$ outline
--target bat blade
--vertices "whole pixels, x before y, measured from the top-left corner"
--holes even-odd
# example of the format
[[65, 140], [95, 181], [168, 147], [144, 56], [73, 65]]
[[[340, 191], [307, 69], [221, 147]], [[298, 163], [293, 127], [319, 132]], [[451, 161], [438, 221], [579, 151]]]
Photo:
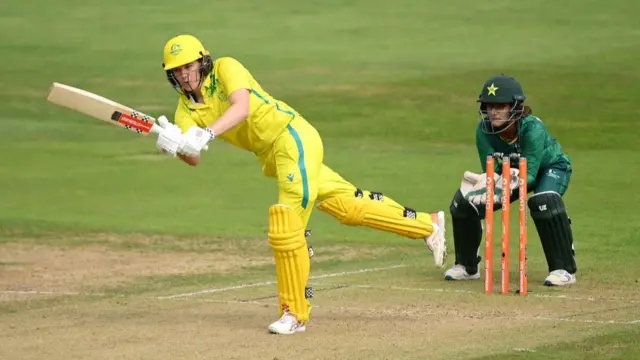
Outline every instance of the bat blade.
[[52, 103], [78, 112], [139, 134], [145, 136], [152, 132], [160, 133], [163, 129], [155, 123], [155, 118], [109, 99], [82, 89], [55, 82], [51, 85], [47, 100]]

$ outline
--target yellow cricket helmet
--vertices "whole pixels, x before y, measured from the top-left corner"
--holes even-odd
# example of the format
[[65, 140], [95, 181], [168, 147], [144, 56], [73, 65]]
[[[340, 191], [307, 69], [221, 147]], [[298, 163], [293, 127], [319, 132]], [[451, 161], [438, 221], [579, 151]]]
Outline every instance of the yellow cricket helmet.
[[180, 93], [184, 93], [184, 91], [179, 85], [172, 70], [195, 61], [201, 60], [200, 69], [200, 86], [206, 77], [213, 71], [213, 61], [209, 53], [195, 36], [185, 34], [176, 36], [172, 38], [165, 44], [163, 54], [163, 61], [162, 66], [166, 73], [167, 78], [173, 87]]
[[195, 37], [191, 35], [179, 35], [170, 39], [165, 45], [163, 53], [163, 66], [164, 70], [171, 70], [210, 55], [199, 40]]

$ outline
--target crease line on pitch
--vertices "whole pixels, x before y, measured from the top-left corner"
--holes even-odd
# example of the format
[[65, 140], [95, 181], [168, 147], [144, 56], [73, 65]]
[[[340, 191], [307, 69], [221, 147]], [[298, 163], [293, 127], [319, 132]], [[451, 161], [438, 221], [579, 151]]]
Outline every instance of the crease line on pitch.
[[[276, 284], [276, 281], [266, 281], [264, 282], [250, 283], [231, 286], [198, 291], [157, 297], [157, 299], [165, 300], [166, 299], [172, 299], [197, 296], [207, 294], [224, 292], [238, 290], [248, 288], [268, 286]], [[400, 264], [391, 266], [374, 268], [369, 268], [351, 271], [323, 274], [309, 277], [310, 280], [345, 276], [380, 271], [389, 270], [407, 267], [403, 264]]]

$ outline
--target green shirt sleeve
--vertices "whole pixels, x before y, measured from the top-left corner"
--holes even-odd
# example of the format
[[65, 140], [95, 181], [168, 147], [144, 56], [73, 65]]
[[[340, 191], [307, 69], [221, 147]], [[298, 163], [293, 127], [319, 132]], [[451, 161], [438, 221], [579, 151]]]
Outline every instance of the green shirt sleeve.
[[535, 185], [537, 175], [540, 168], [541, 162], [545, 149], [546, 130], [541, 126], [536, 126], [530, 125], [523, 133], [521, 141], [523, 151], [522, 154], [527, 160], [527, 185], [531, 187]]
[[[483, 174], [486, 172], [486, 160], [487, 156], [492, 154], [496, 151], [491, 145], [486, 135], [481, 130], [479, 125], [476, 130], [476, 144], [479, 158]], [[497, 172], [498, 164], [496, 161], [494, 168]]]

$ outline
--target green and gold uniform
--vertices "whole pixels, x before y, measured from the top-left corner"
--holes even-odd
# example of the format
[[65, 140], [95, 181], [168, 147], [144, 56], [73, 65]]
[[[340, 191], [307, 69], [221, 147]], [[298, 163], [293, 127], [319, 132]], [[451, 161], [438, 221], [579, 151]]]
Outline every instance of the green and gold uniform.
[[[476, 139], [477, 153], [483, 173], [485, 173], [487, 156], [499, 153], [507, 155], [512, 154], [519, 154], [527, 159], [527, 190], [533, 193], [527, 201], [530, 213], [541, 241], [548, 265], [549, 272], [564, 270], [573, 276], [577, 270], [574, 256], [571, 224], [562, 198], [568, 189], [572, 172], [571, 159], [563, 150], [558, 141], [551, 135], [543, 122], [537, 117], [531, 114], [531, 109], [523, 104], [526, 98], [519, 82], [510, 76], [498, 75], [491, 78], [484, 84], [478, 100], [480, 104], [480, 120], [476, 129]], [[482, 226], [481, 221], [485, 216], [485, 206], [479, 206], [468, 201], [459, 189], [454, 196], [450, 208], [454, 237], [456, 265], [463, 265], [470, 277], [478, 272], [479, 256], [479, 248], [482, 238]], [[492, 125], [487, 112], [488, 104], [509, 104], [509, 120], [499, 127]], [[495, 174], [502, 174], [502, 157], [498, 156], [495, 162]], [[506, 132], [512, 126], [516, 127], [515, 136], [504, 137]], [[511, 192], [511, 202], [518, 200], [518, 190]], [[494, 212], [501, 208], [500, 202], [494, 202]], [[511, 167], [517, 168], [518, 164], [512, 160]]]

